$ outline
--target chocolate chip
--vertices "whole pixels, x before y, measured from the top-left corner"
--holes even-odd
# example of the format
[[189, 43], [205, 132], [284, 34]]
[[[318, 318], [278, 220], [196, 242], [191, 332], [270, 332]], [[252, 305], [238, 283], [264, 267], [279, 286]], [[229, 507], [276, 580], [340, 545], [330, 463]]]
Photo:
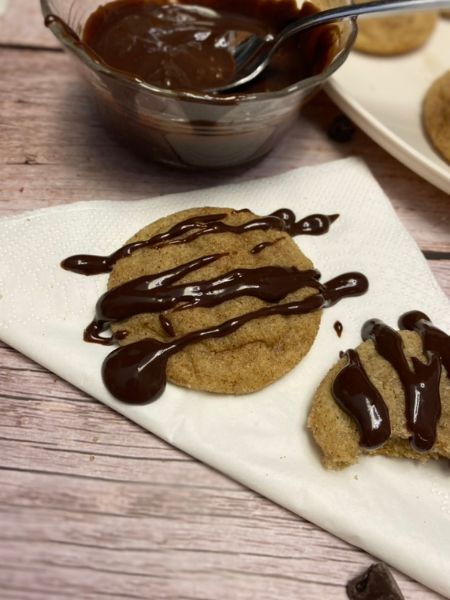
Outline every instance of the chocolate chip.
[[377, 563], [372, 565], [363, 573], [349, 582], [347, 585], [347, 595], [350, 600], [405, 600], [392, 575], [384, 563]]
[[341, 143], [345, 143], [351, 141], [356, 131], [356, 128], [352, 122], [344, 115], [338, 115], [332, 122], [328, 130], [328, 136], [334, 141]]

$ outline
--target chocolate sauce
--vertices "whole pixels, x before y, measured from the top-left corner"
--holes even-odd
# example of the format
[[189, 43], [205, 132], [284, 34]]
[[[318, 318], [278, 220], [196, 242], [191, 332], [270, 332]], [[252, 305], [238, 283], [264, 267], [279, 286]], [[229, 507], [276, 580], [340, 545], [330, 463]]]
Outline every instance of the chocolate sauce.
[[400, 316], [398, 324], [400, 329], [405, 329], [417, 332], [421, 336], [424, 352], [431, 352], [437, 354], [440, 358], [449, 378], [450, 378], [450, 336], [433, 325], [429, 318], [425, 313], [418, 311], [411, 311]]
[[310, 296], [303, 300], [265, 307], [242, 315], [206, 329], [195, 331], [171, 341], [164, 342], [149, 338], [115, 349], [104, 361], [102, 372], [104, 383], [113, 396], [124, 402], [134, 404], [142, 404], [154, 401], [160, 396], [166, 386], [166, 366], [168, 358], [188, 345], [207, 339], [221, 337], [231, 334], [249, 321], [273, 315], [297, 315], [310, 313], [335, 303], [346, 297], [363, 294], [368, 288], [368, 282], [364, 275], [352, 273], [347, 275], [349, 282], [347, 286], [343, 283], [346, 276], [342, 275], [322, 285], [319, 293]]
[[[233, 48], [252, 33], [263, 37], [274, 34], [295, 19], [317, 12], [316, 8], [307, 1], [300, 10], [294, 0], [279, 0], [275, 2], [260, 0], [186, 0], [172, 4], [165, 0], [117, 0], [99, 7], [87, 20], [82, 40], [89, 52], [110, 67], [136, 79], [167, 89], [199, 91], [220, 86], [233, 80], [235, 72]], [[248, 86], [244, 91], [266, 91], [280, 89], [324, 70], [331, 61], [335, 51], [331, 26], [323, 26], [297, 36], [288, 41], [276, 55], [261, 80]]]
[[[405, 409], [407, 426], [411, 433], [411, 446], [419, 452], [429, 451], [435, 443], [437, 425], [441, 412], [441, 406], [439, 389], [441, 370], [441, 364], [438, 354], [428, 353], [428, 362], [424, 363], [415, 357], [411, 358], [412, 367], [411, 368], [404, 352], [402, 338], [397, 332], [377, 319], [371, 319], [364, 324], [361, 335], [363, 340], [373, 339], [377, 352], [392, 365], [400, 378], [405, 394]], [[405, 315], [399, 319], [402, 322], [410, 320]], [[417, 323], [412, 318], [413, 324]]]
[[101, 333], [107, 328], [103, 322], [94, 320], [88, 326], [85, 330], [83, 336], [84, 341], [91, 343], [95, 343], [103, 345], [113, 345], [117, 343], [117, 342], [126, 338], [128, 334], [126, 330], [116, 332], [112, 335], [107, 337], [102, 336]]
[[204, 215], [192, 217], [176, 224], [166, 232], [154, 236], [149, 239], [127, 244], [108, 256], [84, 255], [74, 255], [62, 261], [61, 266], [66, 270], [85, 275], [92, 275], [110, 272], [117, 261], [130, 255], [141, 248], [159, 248], [171, 244], [182, 244], [189, 243], [204, 235], [220, 233], [228, 233], [241, 234], [251, 231], [272, 229], [286, 232], [293, 236], [304, 234], [319, 235], [327, 232], [331, 224], [337, 219], [338, 215], [323, 215], [315, 214], [296, 222], [294, 213], [289, 209], [281, 209], [265, 217], [259, 217], [240, 225], [229, 225], [220, 220], [227, 217], [227, 213]]
[[312, 214], [296, 222], [296, 218], [294, 212], [289, 209], [283, 208], [271, 213], [271, 214], [280, 218], [285, 222], [286, 226], [285, 231], [293, 237], [300, 235], [321, 235], [328, 232], [332, 223], [339, 218], [339, 214], [326, 215], [322, 214]]
[[369, 379], [357, 353], [355, 350], [348, 350], [345, 354], [348, 360], [347, 364], [337, 375], [332, 386], [332, 393], [335, 400], [342, 408], [356, 420], [360, 430], [360, 446], [370, 449], [374, 449], [382, 445], [389, 439], [391, 432], [390, 422], [388, 409], [381, 395]]
[[159, 315], [159, 319], [162, 329], [171, 337], [175, 337], [176, 333], [172, 323], [167, 317], [166, 315], [161, 314]]
[[333, 327], [338, 337], [340, 338], [342, 334], [343, 330], [343, 326], [341, 322], [336, 320], [333, 326]]
[[[93, 343], [109, 344], [114, 343], [115, 334], [112, 338], [106, 338], [99, 335], [108, 328], [113, 321], [128, 318], [140, 312], [150, 312], [150, 302], [145, 303], [145, 295], [149, 295], [154, 290], [172, 284], [188, 274], [205, 266], [227, 255], [227, 253], [216, 253], [218, 254], [207, 255], [182, 264], [166, 271], [138, 278], [104, 293], [97, 302], [96, 309], [96, 318], [89, 324], [84, 333], [84, 340]], [[170, 335], [174, 335], [167, 319], [162, 321], [160, 316], [161, 325]], [[134, 312], [127, 310], [127, 306], [136, 306]], [[165, 309], [158, 304], [157, 297], [155, 301], [159, 311]]]
[[[95, 327], [91, 324], [88, 329], [97, 333], [109, 327], [111, 323], [123, 320], [142, 313], [151, 313], [199, 307], [209, 308], [241, 296], [252, 296], [271, 303], [279, 302], [289, 294], [301, 288], [313, 288], [324, 292], [324, 287], [317, 279], [321, 276], [316, 270], [300, 271], [296, 267], [288, 268], [269, 266], [251, 269], [236, 269], [208, 280], [202, 280], [174, 285], [169, 284], [183, 275], [182, 271], [193, 263], [188, 263], [160, 274], [140, 277], [109, 290], [99, 300], [96, 307]], [[200, 259], [196, 261], [199, 268], [205, 264], [205, 260]]]
[[285, 238], [278, 238], [272, 241], [268, 241], [262, 242], [254, 246], [250, 251], [251, 254], [258, 254], [264, 250], [264, 249], [273, 245], [274, 245], [280, 241], [281, 241]]

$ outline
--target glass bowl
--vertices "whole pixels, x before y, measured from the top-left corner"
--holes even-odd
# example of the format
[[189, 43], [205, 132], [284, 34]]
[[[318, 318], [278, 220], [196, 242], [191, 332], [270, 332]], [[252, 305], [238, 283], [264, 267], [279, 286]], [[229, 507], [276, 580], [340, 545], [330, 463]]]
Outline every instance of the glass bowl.
[[[103, 3], [96, 0], [41, 0], [42, 11], [49, 27], [62, 46], [74, 60], [96, 102], [105, 121], [120, 139], [147, 158], [180, 167], [203, 168], [220, 168], [233, 167], [255, 161], [268, 153], [296, 118], [299, 109], [344, 62], [356, 37], [356, 25], [353, 19], [343, 20], [337, 27], [336, 53], [328, 67], [320, 74], [307, 78], [279, 91], [255, 93], [238, 93], [216, 96], [210, 94], [164, 89], [137, 80], [111, 68], [88, 52], [80, 40], [86, 20]], [[323, 10], [352, 0], [316, 0], [314, 4]]]

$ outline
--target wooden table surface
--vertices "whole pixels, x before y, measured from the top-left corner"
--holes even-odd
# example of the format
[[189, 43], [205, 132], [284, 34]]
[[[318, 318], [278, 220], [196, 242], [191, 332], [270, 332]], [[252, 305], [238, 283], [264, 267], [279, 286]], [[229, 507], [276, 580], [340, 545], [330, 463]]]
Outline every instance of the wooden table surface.
[[[367, 554], [339, 540], [162, 442], [0, 342], [0, 591], [2, 600], [44, 600], [125, 598], [159, 600], [295, 600], [345, 599], [345, 582], [375, 560]], [[105, 131], [70, 62], [43, 27], [37, 0], [11, 0], [0, 24], [0, 217], [31, 209], [82, 200], [99, 199], [135, 199], [279, 173], [298, 166], [320, 163], [353, 155], [364, 159], [389, 197], [400, 218], [422, 249], [437, 254], [429, 263], [443, 289], [450, 295], [450, 262], [441, 255], [450, 252], [450, 198], [409, 171], [359, 131], [349, 144], [336, 144], [327, 138], [326, 129], [339, 111], [324, 94], [317, 95], [276, 151], [256, 166], [226, 175], [175, 172], [138, 160], [116, 144]], [[436, 600], [441, 597], [401, 574], [394, 573], [407, 600]]]

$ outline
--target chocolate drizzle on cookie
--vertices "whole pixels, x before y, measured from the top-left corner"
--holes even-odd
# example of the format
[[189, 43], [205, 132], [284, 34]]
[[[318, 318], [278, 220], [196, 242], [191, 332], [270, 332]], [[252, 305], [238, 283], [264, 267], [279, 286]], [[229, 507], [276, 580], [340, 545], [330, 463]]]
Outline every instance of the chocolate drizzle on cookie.
[[165, 315], [160, 313], [159, 317], [159, 321], [162, 328], [169, 337], [175, 337], [176, 333], [172, 323], [169, 318]]
[[332, 391], [333, 397], [340, 406], [357, 421], [360, 431], [360, 445], [365, 448], [372, 449], [382, 446], [389, 438], [391, 434], [391, 429], [388, 409], [382, 397], [370, 380], [360, 360], [359, 356], [355, 350], [351, 349], [344, 353], [348, 361], [346, 365], [338, 374], [333, 382]]
[[[174, 268], [163, 273], [145, 276], [129, 281], [106, 292], [99, 300], [96, 307], [96, 316], [94, 324], [89, 325], [87, 330], [98, 332], [105, 330], [114, 322], [124, 320], [141, 313], [157, 313], [170, 310], [183, 310], [196, 307], [209, 308], [241, 296], [252, 296], [269, 303], [278, 303], [290, 293], [302, 288], [312, 288], [323, 291], [324, 287], [318, 280], [321, 274], [315, 270], [300, 271], [294, 267], [289, 268], [270, 266], [251, 269], [236, 269], [214, 278], [173, 285], [173, 283], [195, 268], [200, 268], [212, 260], [216, 260], [221, 255], [211, 255]], [[355, 279], [350, 273], [346, 280], [349, 286], [356, 285]], [[330, 291], [329, 296], [337, 293]]]
[[[122, 284], [106, 292], [97, 302], [95, 318], [84, 332], [84, 340], [105, 345], [118, 342], [127, 335], [126, 326], [109, 337], [102, 334], [112, 325], [141, 314], [158, 313], [159, 325], [169, 339], [163, 341], [149, 337], [123, 346], [115, 350], [105, 359], [102, 372], [105, 385], [114, 396], [124, 402], [136, 404], [148, 403], [157, 399], [164, 389], [166, 382], [166, 366], [169, 358], [189, 345], [208, 339], [227, 336], [251, 321], [276, 315], [287, 316], [308, 314], [330, 306], [345, 298], [364, 294], [368, 288], [367, 278], [361, 272], [344, 273], [325, 283], [320, 283], [320, 273], [313, 269], [302, 271], [295, 267], [285, 267], [274, 265], [251, 268], [238, 268], [213, 277], [184, 282], [183, 278], [228, 255], [226, 252], [203, 256], [161, 272], [142, 276]], [[129, 243], [108, 256], [77, 255], [68, 258], [61, 264], [65, 269], [87, 275], [111, 271], [116, 262], [142, 248], [158, 249], [171, 244], [187, 244], [205, 235], [224, 233], [239, 235], [258, 230], [274, 230], [292, 235], [319, 235], [327, 232], [339, 215], [314, 214], [297, 221], [294, 212], [284, 208], [264, 217], [252, 217], [248, 209], [230, 212], [248, 212], [250, 220], [242, 224], [233, 225], [222, 221], [231, 213], [227, 212], [195, 216], [177, 223], [166, 231], [140, 241]], [[257, 298], [268, 305], [204, 329], [195, 330], [178, 337], [169, 314], [196, 307], [209, 308], [243, 296]], [[312, 294], [300, 300], [282, 302], [290, 293], [309, 288]], [[285, 238], [277, 237], [253, 246], [250, 252], [256, 254]]]
[[287, 316], [307, 314], [333, 304], [346, 297], [361, 295], [368, 290], [368, 282], [364, 275], [357, 273], [349, 273], [335, 278], [320, 286], [320, 292], [300, 301], [272, 305], [242, 315], [206, 329], [191, 332], [172, 341], [164, 342], [150, 338], [120, 347], [107, 356], [104, 362], [102, 372], [104, 383], [113, 396], [124, 402], [134, 404], [145, 404], [155, 400], [163, 393], [166, 383], [166, 367], [168, 358], [188, 345], [207, 339], [227, 336], [252, 320], [275, 315]]
[[339, 218], [339, 214], [326, 215], [322, 214], [312, 214], [298, 221], [297, 221], [294, 213], [291, 209], [282, 208], [270, 214], [281, 219], [282, 219], [285, 224], [285, 231], [293, 237], [300, 235], [321, 235], [328, 232], [332, 223]]
[[129, 256], [136, 251], [143, 248], [152, 248], [156, 249], [169, 245], [190, 243], [201, 236], [220, 233], [231, 233], [240, 234], [257, 230], [277, 230], [285, 232], [292, 236], [303, 235], [320, 235], [329, 231], [330, 225], [340, 216], [336, 214], [331, 215], [313, 214], [296, 222], [295, 214], [289, 209], [282, 208], [269, 215], [257, 218], [240, 225], [231, 225], [221, 221], [229, 215], [222, 213], [195, 216], [176, 224], [166, 232], [154, 236], [148, 239], [127, 244], [108, 256], [85, 255], [85, 254], [71, 256], [61, 262], [61, 266], [66, 270], [85, 275], [92, 275], [110, 272], [118, 260]]
[[405, 329], [417, 332], [421, 336], [424, 351], [434, 353], [440, 356], [443, 365], [447, 373], [447, 377], [450, 377], [450, 336], [445, 333], [433, 325], [429, 318], [425, 313], [418, 311], [411, 311], [400, 316], [398, 324], [400, 329]]
[[441, 412], [441, 406], [439, 388], [441, 369], [440, 357], [436, 354], [429, 353], [427, 364], [414, 357], [411, 358], [411, 367], [404, 352], [402, 338], [396, 331], [377, 319], [372, 319], [363, 325], [362, 334], [362, 340], [372, 339], [379, 354], [392, 365], [399, 377], [405, 393], [405, 410], [407, 426], [412, 435], [411, 444], [414, 449], [421, 452], [429, 451], [434, 444], [436, 437], [436, 428]]
[[250, 251], [251, 254], [258, 254], [264, 250], [266, 248], [274, 245], [279, 242], [283, 240], [285, 238], [280, 237], [272, 241], [268, 241], [262, 242], [254, 246]]
[[[405, 414], [407, 427], [411, 434], [410, 442], [413, 449], [419, 452], [426, 452], [432, 449], [436, 441], [437, 427], [441, 413], [440, 384], [442, 365], [447, 369], [450, 350], [450, 337], [433, 325], [425, 314], [418, 311], [412, 311], [399, 317], [399, 327], [415, 331], [422, 336], [423, 350], [427, 357], [427, 362], [423, 362], [416, 357], [406, 358], [401, 335], [378, 319], [371, 319], [364, 324], [361, 335], [363, 340], [372, 340], [378, 353], [395, 369], [401, 382], [405, 396]], [[361, 393], [361, 384], [367, 377], [355, 351], [349, 351], [347, 355], [350, 362], [338, 375], [333, 385], [333, 394], [335, 399], [357, 422], [361, 430], [361, 445], [368, 447], [365, 442], [373, 433], [372, 421], [373, 403], [377, 403], [377, 413], [381, 419], [377, 429], [390, 429], [388, 412], [379, 404], [384, 402], [373, 386], [371, 400], [367, 401]], [[372, 395], [374, 389], [378, 396]]]

